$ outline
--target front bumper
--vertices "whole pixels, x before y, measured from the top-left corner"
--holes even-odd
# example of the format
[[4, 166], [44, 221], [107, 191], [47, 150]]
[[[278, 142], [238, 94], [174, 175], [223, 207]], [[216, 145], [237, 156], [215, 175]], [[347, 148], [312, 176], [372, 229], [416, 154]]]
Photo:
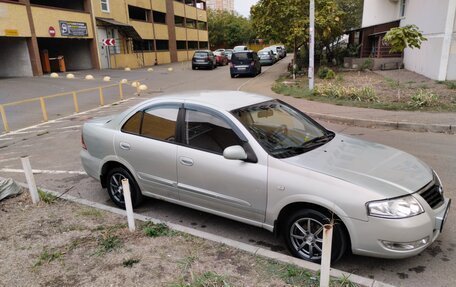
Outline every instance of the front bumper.
[[[448, 213], [451, 200], [446, 197], [443, 205], [433, 211], [427, 204], [424, 213], [413, 217], [401, 219], [389, 219], [373, 217], [369, 217], [369, 221], [354, 220], [352, 227], [353, 228], [350, 232], [352, 244], [352, 250], [354, 254], [376, 257], [396, 259], [410, 257], [419, 254], [436, 240], [444, 227], [444, 222]], [[420, 241], [425, 238], [429, 238], [426, 243], [416, 248], [406, 250], [392, 249], [386, 246], [384, 242], [394, 242], [401, 244]]]

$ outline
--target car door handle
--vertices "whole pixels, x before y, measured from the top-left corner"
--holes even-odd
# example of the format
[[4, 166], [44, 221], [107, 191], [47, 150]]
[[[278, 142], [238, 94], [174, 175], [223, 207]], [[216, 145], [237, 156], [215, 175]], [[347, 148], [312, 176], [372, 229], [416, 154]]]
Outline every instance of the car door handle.
[[131, 146], [130, 148], [130, 144], [123, 142], [120, 143], [120, 148], [124, 150], [130, 150]]
[[181, 164], [187, 166], [193, 166], [194, 163], [192, 159], [184, 157], [180, 157], [180, 159], [179, 159]]

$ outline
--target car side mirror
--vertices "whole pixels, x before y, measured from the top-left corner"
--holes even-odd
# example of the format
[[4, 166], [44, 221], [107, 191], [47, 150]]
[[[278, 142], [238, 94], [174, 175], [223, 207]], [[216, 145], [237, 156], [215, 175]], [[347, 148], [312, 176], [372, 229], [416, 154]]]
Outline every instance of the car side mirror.
[[242, 146], [238, 145], [233, 145], [235, 146], [230, 146], [224, 149], [223, 154], [224, 158], [231, 160], [246, 160], [247, 158], [247, 154]]

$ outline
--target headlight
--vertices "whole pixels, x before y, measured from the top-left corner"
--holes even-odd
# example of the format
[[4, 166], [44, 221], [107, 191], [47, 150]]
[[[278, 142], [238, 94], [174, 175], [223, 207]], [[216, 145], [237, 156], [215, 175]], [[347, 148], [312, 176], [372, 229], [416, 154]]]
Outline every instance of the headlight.
[[404, 197], [393, 199], [381, 201], [375, 201], [367, 203], [368, 214], [371, 216], [394, 219], [411, 217], [422, 213], [425, 211], [421, 205], [413, 196], [409, 195]]

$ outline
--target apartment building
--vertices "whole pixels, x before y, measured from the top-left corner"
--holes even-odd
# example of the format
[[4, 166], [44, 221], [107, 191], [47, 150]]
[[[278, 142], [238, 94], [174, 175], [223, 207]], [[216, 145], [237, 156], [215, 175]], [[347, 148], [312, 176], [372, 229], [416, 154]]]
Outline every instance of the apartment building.
[[207, 0], [207, 6], [209, 9], [216, 10], [225, 10], [231, 12], [235, 11], [234, 10], [234, 0]]
[[[405, 68], [436, 80], [456, 80], [456, 0], [441, 0], [437, 1], [421, 0], [364, 0], [362, 28], [351, 32], [351, 43], [361, 44], [360, 57], [384, 58], [397, 57], [403, 62]], [[400, 54], [389, 54], [389, 46], [382, 40], [388, 30], [394, 27], [405, 26], [411, 24], [417, 25], [427, 39], [422, 44], [420, 49], [405, 49], [402, 59]]]
[[88, 69], [120, 68], [127, 67], [135, 68], [188, 60], [196, 49], [208, 48], [207, 16], [205, 0], [74, 0], [70, 1], [48, 0], [0, 0], [0, 73], [0, 77], [32, 76], [61, 70], [62, 58], [64, 63], [64, 69], [68, 71]]

